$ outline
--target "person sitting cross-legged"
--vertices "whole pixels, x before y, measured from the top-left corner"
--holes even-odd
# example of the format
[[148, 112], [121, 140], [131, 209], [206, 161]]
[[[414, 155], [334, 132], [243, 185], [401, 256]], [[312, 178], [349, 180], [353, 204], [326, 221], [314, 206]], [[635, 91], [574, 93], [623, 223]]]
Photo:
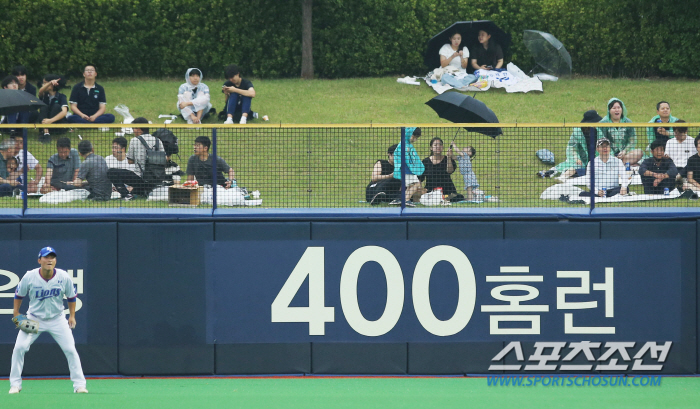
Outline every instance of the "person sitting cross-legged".
[[78, 146], [79, 153], [83, 161], [80, 166], [78, 174], [74, 180], [70, 183], [75, 186], [86, 189], [90, 192], [88, 199], [100, 201], [106, 201], [110, 200], [112, 191], [112, 185], [107, 176], [107, 164], [102, 156], [94, 154], [93, 148], [91, 142], [87, 140], [82, 140]]
[[[206, 185], [213, 186], [213, 156], [209, 152], [211, 141], [207, 136], [200, 136], [195, 139], [194, 146], [194, 153], [188, 160], [186, 173], [188, 181], [197, 180], [199, 185]], [[229, 166], [223, 158], [217, 156], [216, 160], [217, 182], [216, 184], [224, 187], [227, 189], [231, 187], [236, 186], [235, 173], [233, 168]], [[227, 177], [223, 176], [227, 173]]]
[[675, 185], [675, 181], [678, 171], [672, 159], [668, 158], [665, 154], [665, 143], [661, 140], [656, 140], [651, 143], [650, 148], [653, 157], [645, 159], [642, 163], [639, 170], [645, 194], [663, 194], [665, 187], [672, 191]]
[[[620, 159], [611, 155], [611, 142], [606, 138], [600, 138], [596, 143], [598, 155], [594, 160], [594, 176], [595, 192], [582, 192], [581, 195], [586, 196], [594, 195], [601, 197], [611, 197], [619, 194], [626, 195], [629, 181], [626, 177], [625, 167]], [[587, 166], [586, 175], [588, 179], [587, 185], [590, 189], [591, 183], [591, 161]]]
[[69, 123], [112, 123], [116, 120], [113, 114], [105, 113], [106, 109], [106, 96], [104, 88], [96, 82], [97, 71], [95, 67], [91, 65], [86, 65], [83, 73], [84, 81], [74, 85], [69, 99], [71, 111], [74, 113], [65, 117]]
[[[126, 156], [129, 164], [134, 165], [133, 168], [109, 168], [107, 171], [107, 176], [123, 199], [127, 201], [134, 199], [135, 195], [148, 195], [155, 186], [152, 182], [144, 179], [144, 174], [146, 166], [147, 154], [146, 148], [141, 141], [142, 138], [150, 150], [153, 149], [163, 150], [163, 146], [160, 140], [149, 134], [150, 129], [146, 127], [137, 128], [133, 128], [134, 135], [129, 144], [129, 148]], [[149, 124], [148, 120], [142, 117], [138, 117], [132, 121], [131, 125]], [[129, 190], [130, 186], [134, 190]]]
[[58, 138], [56, 145], [57, 149], [57, 153], [51, 156], [48, 161], [45, 182], [41, 189], [41, 193], [49, 193], [50, 191], [71, 190], [78, 188], [66, 182], [72, 182], [77, 176], [80, 165], [79, 152], [75, 149], [71, 148], [71, 142], [68, 137]]
[[177, 107], [181, 114], [188, 124], [198, 124], [209, 116], [212, 105], [210, 102], [210, 91], [207, 85], [202, 82], [203, 77], [201, 71], [197, 68], [189, 68], [186, 73], [186, 82], [179, 87], [178, 94], [178, 103]]

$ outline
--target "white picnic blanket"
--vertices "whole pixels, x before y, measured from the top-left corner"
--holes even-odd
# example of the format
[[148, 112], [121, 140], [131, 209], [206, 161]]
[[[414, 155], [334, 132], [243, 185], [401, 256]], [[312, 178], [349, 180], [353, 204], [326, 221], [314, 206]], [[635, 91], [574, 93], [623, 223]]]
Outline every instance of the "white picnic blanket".
[[[642, 201], [659, 200], [674, 199], [680, 197], [681, 194], [676, 188], [668, 194], [670, 195], [656, 194], [641, 194], [617, 195], [610, 197], [595, 197], [595, 203], [606, 203], [629, 202]], [[562, 196], [568, 196], [570, 200], [580, 200], [587, 204], [590, 204], [591, 198], [588, 196], [578, 196], [583, 190], [572, 185], [568, 184], [558, 184], [549, 187], [541, 194], [540, 199], [549, 200], [558, 200]]]
[[[253, 199], [249, 200], [245, 199], [245, 193], [240, 187], [234, 187], [227, 189], [221, 186], [217, 186], [217, 206], [258, 206], [262, 204], [262, 199]], [[154, 189], [149, 196], [147, 200], [152, 201], [168, 201], [168, 186], [162, 186]], [[213, 189], [209, 186], [205, 186], [200, 191], [200, 203], [205, 204], [213, 204]]]
[[[570, 178], [563, 181], [562, 184], [568, 184], [576, 186], [586, 186], [588, 182], [588, 176], [582, 176], [580, 177]], [[641, 178], [639, 174], [635, 174], [631, 176], [630, 185], [642, 185]]]
[[[543, 92], [541, 80], [535, 76], [531, 77], [527, 76], [519, 67], [512, 63], [508, 63], [506, 67], [506, 71], [499, 72], [487, 70], [478, 70], [474, 73], [478, 78], [480, 75], [486, 79], [488, 85], [482, 89], [471, 85], [463, 88], [457, 88], [458, 91], [467, 92], [488, 91], [491, 87], [498, 88], [504, 88], [507, 93], [537, 91]], [[423, 80], [439, 94], [454, 88], [449, 85], [440, 83], [440, 79], [443, 74], [450, 73], [450, 67], [436, 69], [429, 73]], [[431, 80], [437, 80], [433, 83]]]

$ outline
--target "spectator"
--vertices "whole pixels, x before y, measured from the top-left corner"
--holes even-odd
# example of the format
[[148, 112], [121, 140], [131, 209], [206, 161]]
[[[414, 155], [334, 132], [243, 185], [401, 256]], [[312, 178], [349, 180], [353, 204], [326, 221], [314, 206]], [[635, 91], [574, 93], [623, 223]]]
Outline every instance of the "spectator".
[[[9, 124], [16, 124], [29, 123], [29, 112], [17, 112], [15, 113], [10, 113], [4, 116], [4, 117], [0, 123]], [[11, 89], [18, 90], [19, 85], [19, 81], [16, 76], [11, 75], [4, 78], [1, 83], [2, 89]], [[15, 134], [20, 131], [17, 129], [11, 129], [8, 131], [12, 134]]]
[[689, 189], [698, 194], [700, 193], [700, 135], [694, 139], [694, 144], [696, 151], [696, 153], [688, 159], [686, 166], [687, 175], [686, 180], [683, 186], [684, 189]]
[[466, 193], [464, 196], [464, 200], [471, 201], [477, 199], [477, 196], [484, 193], [478, 189], [479, 185], [476, 175], [472, 168], [472, 161], [476, 155], [476, 151], [474, 147], [468, 146], [460, 150], [457, 145], [453, 142], [451, 151], [456, 152], [458, 156], [457, 160], [460, 172], [463, 177], [464, 186]]
[[[187, 165], [187, 177], [188, 181], [197, 180], [200, 185], [206, 185], [213, 186], [213, 168], [212, 155], [208, 153], [212, 141], [206, 136], [200, 136], [195, 139], [194, 146], [194, 154], [189, 159]], [[223, 158], [217, 156], [216, 161], [217, 181], [217, 185], [221, 185], [227, 189], [236, 185], [234, 169], [229, 166]], [[228, 177], [223, 176], [226, 172]]]
[[[629, 181], [626, 175], [625, 168], [621, 160], [611, 155], [611, 144], [609, 140], [605, 138], [600, 138], [596, 143], [598, 156], [594, 159], [595, 173], [594, 179], [595, 185], [595, 195], [602, 197], [609, 197], [619, 194], [626, 195]], [[591, 174], [590, 169], [591, 163], [589, 162], [587, 166], [586, 173], [588, 177], [588, 187], [590, 188], [591, 184], [590, 182]], [[590, 195], [590, 192], [583, 192], [584, 195]]]
[[71, 110], [74, 114], [66, 116], [69, 123], [113, 123], [115, 119], [114, 115], [106, 113], [106, 96], [104, 88], [100, 85], [96, 83], [97, 72], [95, 67], [91, 65], [87, 65], [84, 69], [83, 76], [85, 80], [73, 86], [69, 101]]
[[66, 183], [71, 182], [77, 177], [80, 165], [79, 154], [77, 150], [71, 148], [71, 142], [69, 138], [64, 137], [58, 139], [56, 145], [57, 149], [57, 153], [51, 156], [48, 161], [45, 180], [50, 182], [48, 184], [45, 182], [41, 189], [41, 193], [48, 193], [52, 190], [56, 191], [63, 190], [72, 190], [77, 188], [71, 184]]
[[[145, 181], [143, 176], [145, 170], [147, 154], [146, 149], [141, 141], [141, 137], [150, 149], [155, 149], [157, 144], [162, 150], [162, 143], [156, 138], [149, 134], [149, 128], [133, 128], [134, 135], [129, 144], [129, 148], [126, 156], [129, 164], [135, 165], [132, 169], [112, 168], [108, 169], [107, 174], [109, 179], [121, 195], [122, 199], [129, 201], [135, 198], [135, 195], [140, 195], [147, 196], [155, 186], [152, 182]], [[146, 118], [140, 117], [133, 120], [131, 124], [147, 124], [150, 122]], [[133, 191], [129, 191], [128, 186], [132, 187]]]
[[504, 56], [501, 46], [494, 41], [491, 40], [491, 35], [488, 31], [481, 29], [478, 34], [478, 40], [479, 44], [474, 48], [471, 63], [473, 70], [480, 70], [478, 69], [486, 70], [497, 69], [502, 68], [504, 61]]
[[17, 184], [16, 180], [12, 181], [10, 173], [8, 171], [8, 166], [7, 162], [13, 157], [12, 155], [14, 151], [14, 144], [12, 140], [7, 139], [0, 142], [0, 197], [11, 196], [14, 188]]
[[[393, 177], [400, 180], [402, 172], [402, 151], [405, 145], [406, 168], [404, 178], [404, 183], [406, 187], [405, 196], [406, 206], [415, 207], [414, 203], [411, 199], [414, 194], [422, 192], [419, 178], [425, 170], [425, 168], [413, 145], [422, 134], [421, 128], [417, 127], [406, 127], [403, 141], [399, 144], [394, 152], [394, 168]], [[398, 205], [402, 202], [398, 199], [389, 203], [392, 205]]]
[[11, 74], [18, 79], [18, 89], [26, 92], [36, 97], [37, 89], [32, 84], [27, 81], [28, 72], [25, 66], [21, 65], [17, 65], [13, 67]]
[[661, 140], [656, 140], [651, 143], [650, 148], [653, 156], [644, 160], [641, 165], [639, 171], [644, 189], [644, 194], [663, 194], [665, 187], [672, 191], [675, 185], [675, 181], [678, 171], [672, 159], [665, 155], [665, 143]]
[[[650, 146], [653, 141], [658, 139], [665, 142], [672, 138], [672, 128], [668, 127], [657, 126], [656, 128], [646, 128], [647, 139], [648, 143], [647, 148], [645, 153], [645, 157], [651, 157]], [[670, 104], [665, 101], [661, 101], [656, 104], [657, 115], [652, 118], [648, 123], [673, 123], [679, 119], [671, 115]]]
[[378, 204], [384, 202], [391, 202], [399, 197], [401, 185], [399, 180], [393, 178], [394, 166], [394, 152], [397, 146], [396, 144], [389, 147], [387, 151], [388, 156], [388, 160], [377, 160], [372, 168], [371, 180], [366, 189], [366, 201], [371, 204]]
[[22, 184], [22, 171], [19, 167], [17, 159], [14, 157], [10, 157], [6, 163], [6, 167], [8, 175], [7, 178], [9, 184], [14, 188], [16, 192]]
[[[66, 81], [55, 74], [48, 74], [44, 76], [42, 85], [39, 91], [39, 97], [47, 106], [40, 108], [38, 117], [36, 122], [44, 124], [67, 123], [66, 117], [68, 112], [68, 101], [65, 95], [59, 91], [66, 86]], [[56, 134], [62, 134], [68, 131], [64, 128], [53, 129], [51, 132], [48, 128], [44, 128], [43, 135], [40, 139], [41, 143], [46, 143], [50, 142], [50, 132]]]
[[94, 154], [91, 142], [87, 140], [82, 140], [78, 146], [78, 151], [83, 161], [80, 166], [78, 174], [74, 180], [69, 183], [76, 187], [86, 189], [90, 192], [88, 199], [100, 201], [107, 201], [111, 199], [112, 185], [107, 176], [107, 165], [104, 158], [98, 155]]
[[[28, 172], [33, 169], [35, 173], [34, 178], [30, 179], [27, 188], [27, 193], [37, 193], [42, 182], [43, 173], [43, 169], [38, 160], [29, 152], [27, 152], [27, 158]], [[19, 170], [23, 175], [24, 151], [23, 147], [24, 139], [20, 135], [13, 138], [15, 143], [14, 150], [14, 156], [17, 161]]]
[[443, 149], [444, 145], [441, 138], [437, 137], [430, 140], [430, 156], [422, 160], [425, 169], [422, 180], [425, 180], [425, 191], [430, 192], [438, 188], [442, 190], [442, 194], [451, 200], [456, 201], [464, 200], [464, 196], [457, 193], [457, 190], [451, 178], [452, 173], [458, 168], [456, 162], [453, 158], [455, 153], [450, 149], [447, 153], [447, 156], [443, 155]]
[[[587, 165], [589, 161], [588, 147], [590, 146], [590, 127], [582, 127], [580, 128], [574, 128], [570, 136], [566, 149], [566, 160], [547, 171], [542, 171], [537, 174], [543, 177], [554, 177], [558, 172], [562, 174], [558, 177], [562, 181], [573, 176], [584, 176]], [[595, 110], [590, 110], [585, 112], [581, 123], [597, 123], [602, 119]]]
[[[619, 159], [624, 163], [630, 163], [630, 165], [637, 165], [642, 156], [642, 151], [639, 149], [635, 149], [636, 145], [636, 133], [634, 128], [630, 127], [604, 127], [598, 129], [598, 136], [608, 139], [611, 144], [611, 150], [614, 156]], [[627, 110], [623, 102], [616, 98], [611, 98], [608, 102], [608, 114], [599, 123], [628, 123], [632, 122], [627, 116]]]
[[178, 96], [178, 108], [181, 114], [188, 124], [199, 124], [202, 120], [207, 118], [212, 108], [210, 101], [210, 92], [208, 86], [202, 82], [202, 74], [200, 70], [196, 68], [189, 68], [186, 73], [186, 82], [179, 87]]
[[678, 170], [678, 178], [686, 178], [686, 170], [687, 160], [696, 153], [695, 145], [693, 139], [688, 137], [687, 132], [688, 128], [680, 124], [685, 124], [685, 121], [680, 119], [676, 121], [676, 127], [674, 127], [673, 131], [675, 138], [669, 139], [666, 143], [666, 155], [672, 159]]
[[126, 156], [127, 146], [127, 142], [126, 138], [122, 137], [115, 137], [112, 142], [112, 155], [105, 157], [105, 160], [108, 168], [113, 168], [122, 169], [133, 170], [134, 165], [130, 164]]
[[257, 95], [251, 81], [241, 78], [239, 67], [233, 64], [226, 67], [225, 74], [227, 80], [222, 87], [222, 91], [225, 95], [226, 99], [226, 106], [227, 118], [224, 124], [233, 124], [235, 120], [242, 124], [246, 124], [248, 117], [257, 118], [258, 114], [251, 110], [252, 99]]
[[443, 45], [439, 51], [441, 68], [449, 66], [453, 67], [462, 72], [466, 72], [469, 59], [469, 51], [466, 46], [460, 47], [462, 44], [462, 37], [459, 32], [455, 32], [450, 37], [450, 43]]

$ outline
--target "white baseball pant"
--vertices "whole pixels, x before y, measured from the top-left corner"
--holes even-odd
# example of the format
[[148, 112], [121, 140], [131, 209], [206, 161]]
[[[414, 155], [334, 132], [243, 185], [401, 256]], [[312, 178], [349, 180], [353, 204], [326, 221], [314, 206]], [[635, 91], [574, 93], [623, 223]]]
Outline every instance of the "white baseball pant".
[[23, 331], [19, 331], [13, 352], [12, 357], [10, 380], [11, 387], [16, 387], [21, 388], [22, 380], [21, 376], [24, 364], [24, 357], [26, 353], [35, 340], [44, 332], [48, 332], [59, 345], [66, 357], [69, 365], [70, 375], [75, 390], [80, 387], [86, 387], [86, 381], [83, 373], [79, 356], [75, 347], [75, 343], [72, 332], [64, 315], [61, 314], [49, 320], [43, 320], [32, 315], [27, 316], [39, 323], [39, 332], [36, 334], [28, 334]]

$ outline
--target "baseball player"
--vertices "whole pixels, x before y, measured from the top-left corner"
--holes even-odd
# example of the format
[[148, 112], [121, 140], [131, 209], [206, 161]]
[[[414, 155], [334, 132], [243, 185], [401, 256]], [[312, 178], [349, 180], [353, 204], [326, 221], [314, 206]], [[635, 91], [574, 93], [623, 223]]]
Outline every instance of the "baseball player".
[[[70, 275], [64, 270], [56, 269], [56, 252], [51, 246], [40, 249], [38, 262], [41, 267], [28, 271], [23, 277], [16, 289], [14, 300], [13, 321], [20, 329], [13, 352], [10, 379], [11, 388], [8, 393], [17, 395], [21, 390], [22, 382], [21, 375], [24, 363], [24, 356], [34, 341], [44, 332], [49, 332], [62, 349], [68, 361], [71, 379], [73, 383], [74, 393], [88, 393], [85, 379], [71, 330], [76, 326], [75, 314], [76, 296], [76, 291]], [[25, 297], [29, 297], [29, 308], [26, 316], [19, 314], [21, 303]], [[63, 299], [65, 294], [68, 300], [69, 318], [65, 320]]]

